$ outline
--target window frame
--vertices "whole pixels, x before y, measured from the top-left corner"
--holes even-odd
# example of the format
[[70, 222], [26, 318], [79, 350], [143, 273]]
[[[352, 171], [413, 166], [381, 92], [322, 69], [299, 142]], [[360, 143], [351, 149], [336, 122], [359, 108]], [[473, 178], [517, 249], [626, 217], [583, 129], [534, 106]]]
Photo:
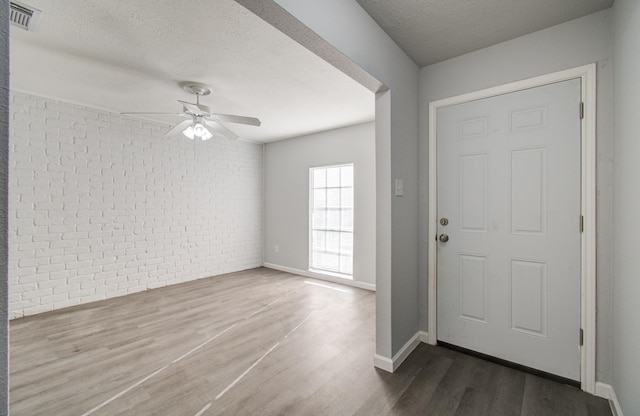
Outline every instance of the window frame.
[[[352, 280], [354, 279], [354, 273], [355, 223], [355, 171], [356, 167], [354, 162], [344, 162], [324, 165], [312, 166], [309, 169], [309, 198], [308, 239], [309, 245], [308, 253], [309, 257], [308, 266], [308, 270], [311, 272]], [[340, 178], [340, 186], [336, 187], [329, 187], [327, 183], [322, 187], [316, 187], [314, 180], [314, 172], [319, 169], [327, 170], [333, 168], [342, 168], [345, 167], [351, 167], [352, 171], [351, 184], [351, 218], [351, 230], [342, 230], [342, 215], [340, 215], [340, 220], [341, 226], [336, 229], [331, 229], [325, 225], [324, 228], [319, 229], [314, 226], [314, 214], [316, 213], [315, 202], [315, 189], [332, 189], [337, 188], [341, 190], [348, 187], [342, 186], [342, 178]], [[351, 234], [351, 252], [349, 253], [351, 258], [351, 263], [350, 267], [351, 273], [347, 273], [315, 267], [313, 255], [317, 252], [314, 248], [313, 231], [345, 233]], [[342, 258], [343, 252], [339, 242], [338, 252], [338, 256]], [[338, 210], [342, 211], [343, 208], [341, 195]], [[325, 200], [324, 209], [328, 208], [328, 201]], [[342, 270], [341, 263], [338, 268]]]

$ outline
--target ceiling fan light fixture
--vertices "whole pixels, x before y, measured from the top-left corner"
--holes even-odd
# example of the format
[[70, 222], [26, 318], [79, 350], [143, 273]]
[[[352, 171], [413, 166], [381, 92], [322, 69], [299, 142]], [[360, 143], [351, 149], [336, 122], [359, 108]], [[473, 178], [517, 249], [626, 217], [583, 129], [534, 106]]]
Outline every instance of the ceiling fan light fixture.
[[206, 134], [204, 133], [207, 132], [204, 126], [199, 122], [195, 123], [195, 124], [193, 128], [194, 131], [194, 135], [197, 137], [202, 137]]
[[194, 127], [191, 125], [190, 125], [182, 132], [184, 136], [188, 137], [189, 139], [194, 140], [195, 136], [194, 131]]
[[211, 139], [213, 136], [211, 132], [206, 128], [203, 127], [204, 131], [204, 132], [200, 137], [202, 141], [205, 141]]
[[211, 139], [213, 136], [211, 132], [200, 122], [196, 121], [193, 125], [188, 126], [183, 132], [184, 135], [190, 139], [195, 140], [193, 139], [198, 138], [203, 141]]

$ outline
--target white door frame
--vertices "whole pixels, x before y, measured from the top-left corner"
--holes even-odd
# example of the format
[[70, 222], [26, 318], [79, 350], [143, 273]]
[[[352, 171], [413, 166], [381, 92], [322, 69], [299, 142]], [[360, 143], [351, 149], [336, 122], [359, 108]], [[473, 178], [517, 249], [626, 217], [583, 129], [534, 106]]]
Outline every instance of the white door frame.
[[584, 220], [584, 230], [581, 234], [581, 327], [584, 331], [583, 344], [581, 351], [581, 389], [595, 395], [596, 329], [596, 64], [590, 64], [584, 66], [553, 73], [436, 101], [429, 102], [429, 215], [428, 219], [429, 231], [428, 257], [429, 261], [428, 278], [428, 343], [433, 345], [437, 344], [437, 246], [436, 242], [437, 230], [437, 145], [436, 134], [437, 110], [442, 107], [449, 106], [546, 85], [572, 79], [580, 79], [582, 99], [584, 106], [584, 116], [581, 122], [581, 209]]

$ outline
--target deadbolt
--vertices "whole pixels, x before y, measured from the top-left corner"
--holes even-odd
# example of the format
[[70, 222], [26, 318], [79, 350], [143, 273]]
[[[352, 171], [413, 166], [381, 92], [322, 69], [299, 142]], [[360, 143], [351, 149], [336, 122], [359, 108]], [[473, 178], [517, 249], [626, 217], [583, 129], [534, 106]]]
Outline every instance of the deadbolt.
[[444, 243], [448, 242], [449, 238], [450, 237], [446, 234], [441, 234], [439, 237], [439, 241]]
[[447, 226], [449, 222], [447, 218], [444, 217], [440, 219], [440, 224], [443, 226]]

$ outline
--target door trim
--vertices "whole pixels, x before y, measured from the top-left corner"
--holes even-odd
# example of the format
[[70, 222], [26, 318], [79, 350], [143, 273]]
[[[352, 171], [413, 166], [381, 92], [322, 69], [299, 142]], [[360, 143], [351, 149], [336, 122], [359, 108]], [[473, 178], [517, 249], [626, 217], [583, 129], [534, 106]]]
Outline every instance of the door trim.
[[[437, 145], [436, 135], [437, 110], [442, 107], [454, 105], [574, 79], [580, 79], [582, 99], [584, 106], [584, 116], [581, 122], [581, 208], [584, 219], [584, 231], [581, 235], [581, 326], [584, 331], [583, 344], [581, 348], [581, 389], [595, 395], [596, 351], [596, 63], [549, 74], [435, 101], [429, 103], [429, 203], [428, 226], [428, 343], [433, 345], [437, 344], [437, 245], [435, 239], [437, 235]], [[576, 344], [580, 334], [576, 333]]]

